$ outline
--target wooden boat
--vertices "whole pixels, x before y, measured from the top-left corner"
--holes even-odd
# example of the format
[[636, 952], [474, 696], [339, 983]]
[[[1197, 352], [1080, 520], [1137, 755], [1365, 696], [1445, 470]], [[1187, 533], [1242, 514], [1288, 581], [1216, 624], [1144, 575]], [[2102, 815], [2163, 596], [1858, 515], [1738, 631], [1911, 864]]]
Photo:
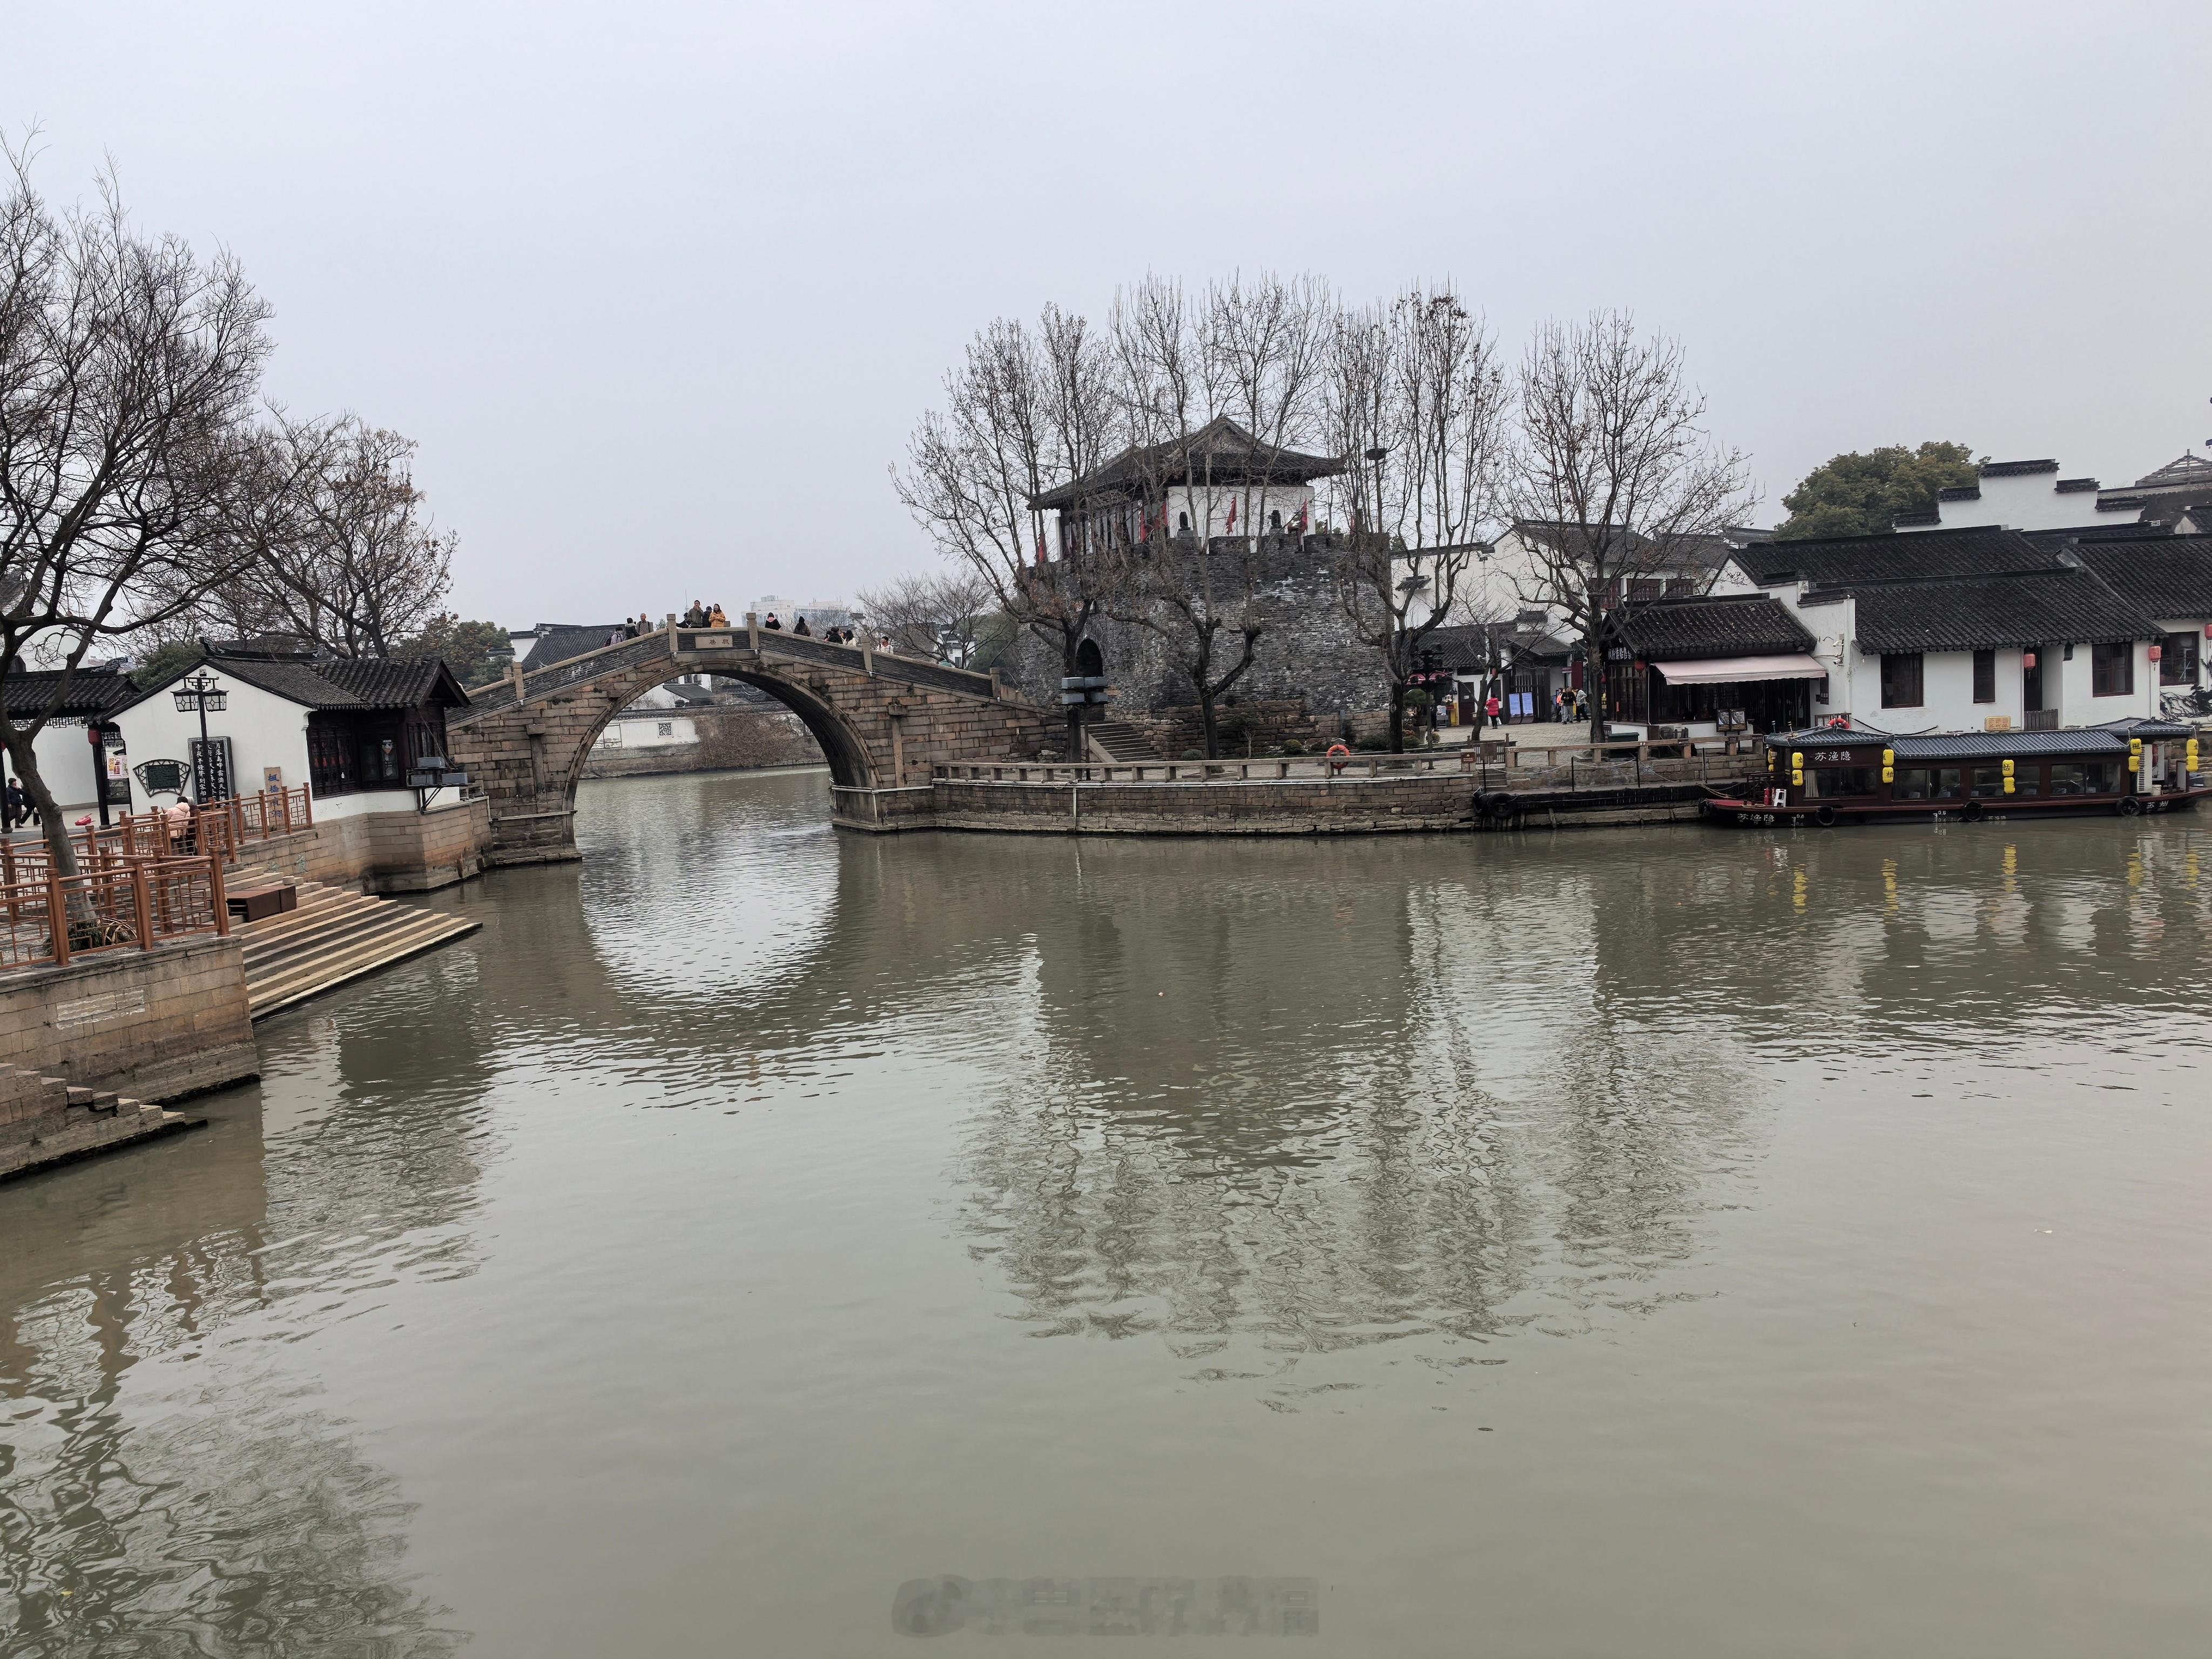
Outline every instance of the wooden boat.
[[1703, 804], [1707, 816], [1719, 822], [1745, 826], [1984, 820], [2089, 813], [2133, 815], [2185, 808], [2212, 790], [2212, 776], [2200, 771], [2197, 728], [2170, 720], [2132, 719], [2084, 728], [1896, 735], [1844, 725], [1770, 735], [1765, 740], [1768, 785], [1751, 799], [1715, 799]]

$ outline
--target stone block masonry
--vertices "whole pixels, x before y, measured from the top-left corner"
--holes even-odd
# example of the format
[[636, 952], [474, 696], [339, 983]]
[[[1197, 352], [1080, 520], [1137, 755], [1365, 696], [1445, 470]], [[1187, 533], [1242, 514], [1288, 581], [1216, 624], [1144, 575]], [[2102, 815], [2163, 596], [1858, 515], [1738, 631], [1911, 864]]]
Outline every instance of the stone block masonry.
[[617, 644], [525, 677], [474, 694], [471, 708], [448, 720], [451, 748], [489, 795], [493, 864], [573, 859], [574, 793], [598, 734], [611, 717], [648, 690], [681, 674], [707, 673], [752, 684], [789, 708], [818, 746], [839, 787], [878, 791], [926, 783], [933, 766], [1033, 753], [1058, 716], [1000, 693], [992, 677], [815, 641], [763, 635], [757, 647], [744, 627], [727, 630], [667, 630]]
[[1596, 829], [1695, 822], [1711, 788], [1679, 775], [1592, 787], [1563, 774], [1557, 779], [1536, 778], [1515, 789], [1485, 788], [1480, 778], [1451, 773], [1374, 778], [1304, 776], [1278, 780], [1091, 783], [945, 779], [896, 791], [834, 790], [834, 820], [842, 827], [880, 833], [925, 829], [1100, 835], [1308, 835], [1512, 831], [1534, 829]]
[[121, 1091], [144, 1100], [167, 1102], [250, 1079], [258, 1074], [240, 943], [234, 938], [210, 936], [167, 944], [150, 951], [116, 951], [82, 958], [64, 968], [47, 967], [0, 975], [0, 1061], [88, 1088]]
[[46, 1168], [142, 1139], [198, 1126], [198, 1120], [163, 1109], [160, 1104], [252, 1079], [258, 1074], [240, 944], [231, 938], [214, 937], [179, 941], [149, 951], [109, 951], [69, 964], [0, 975], [0, 1180]]

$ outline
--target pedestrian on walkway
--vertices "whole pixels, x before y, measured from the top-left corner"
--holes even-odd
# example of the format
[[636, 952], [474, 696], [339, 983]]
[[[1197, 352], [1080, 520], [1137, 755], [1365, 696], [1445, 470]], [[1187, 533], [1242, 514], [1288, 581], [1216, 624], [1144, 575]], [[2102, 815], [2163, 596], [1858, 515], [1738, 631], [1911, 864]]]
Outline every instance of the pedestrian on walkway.
[[21, 823], [27, 823], [31, 816], [27, 798], [18, 781], [11, 776], [7, 781], [4, 795], [5, 829], [10, 832]]

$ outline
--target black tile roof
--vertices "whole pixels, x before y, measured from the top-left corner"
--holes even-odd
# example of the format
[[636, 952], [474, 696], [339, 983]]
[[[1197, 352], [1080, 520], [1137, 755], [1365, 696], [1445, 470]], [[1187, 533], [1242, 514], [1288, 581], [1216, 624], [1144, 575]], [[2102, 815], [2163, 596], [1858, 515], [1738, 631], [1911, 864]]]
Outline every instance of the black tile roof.
[[2094, 477], [2084, 477], [2068, 479], [2058, 479], [2054, 485], [2054, 490], [2058, 493], [2074, 493], [2096, 490], [2101, 488], [2100, 481]]
[[1928, 526], [1938, 526], [1942, 520], [1940, 511], [1931, 510], [1899, 513], [1893, 515], [1892, 523], [1894, 528], [1901, 529]]
[[610, 635], [620, 633], [625, 625], [620, 622], [595, 625], [542, 624], [522, 664], [526, 673], [602, 648], [609, 643]]
[[[57, 717], [102, 719], [138, 700], [139, 691], [129, 678], [118, 672], [80, 668], [66, 675], [61, 671], [32, 671], [0, 675], [0, 705], [9, 715], [31, 716], [49, 713]], [[58, 707], [49, 709], [49, 705], [65, 677], [69, 681]]]
[[2151, 618], [2212, 620], [2212, 534], [2086, 540], [2074, 545], [2075, 556], [2123, 599]]
[[169, 693], [179, 678], [201, 670], [231, 678], [306, 708], [321, 711], [405, 709], [432, 702], [448, 707], [465, 707], [468, 699], [457, 678], [441, 659], [361, 659], [311, 658], [298, 653], [217, 653], [209, 654], [143, 693], [135, 693], [125, 701], [131, 704]]
[[1617, 624], [1622, 638], [1640, 658], [1650, 661], [1809, 653], [1815, 640], [1780, 601], [1763, 594], [1663, 599], [1638, 605], [1625, 611]]
[[2021, 532], [1994, 526], [1843, 538], [1784, 539], [1735, 549], [1731, 558], [1755, 583], [1768, 586], [1795, 580], [1828, 584], [1930, 576], [1962, 575], [2057, 566], [2060, 562], [2057, 549], [2033, 541]]
[[1978, 485], [1948, 487], [1938, 489], [1937, 497], [1940, 501], [1960, 501], [1978, 500], [1981, 493]]
[[1900, 653], [2151, 640], [2160, 633], [2140, 609], [2124, 599], [2088, 569], [2061, 568], [1985, 575], [1848, 585], [1856, 602], [1856, 639], [1860, 648], [1869, 653]]
[[2059, 463], [2054, 459], [1984, 464], [1978, 469], [1979, 476], [1983, 478], [2020, 476], [2044, 473], [2057, 473]]
[[1255, 481], [1288, 486], [1345, 472], [1345, 462], [1336, 458], [1305, 453], [1267, 443], [1225, 416], [1218, 416], [1185, 438], [1146, 446], [1133, 446], [1081, 477], [1031, 498], [1030, 507], [1041, 509], [1073, 505], [1092, 496], [1117, 496], [1161, 485], [1181, 485], [1195, 479], [1229, 488]]

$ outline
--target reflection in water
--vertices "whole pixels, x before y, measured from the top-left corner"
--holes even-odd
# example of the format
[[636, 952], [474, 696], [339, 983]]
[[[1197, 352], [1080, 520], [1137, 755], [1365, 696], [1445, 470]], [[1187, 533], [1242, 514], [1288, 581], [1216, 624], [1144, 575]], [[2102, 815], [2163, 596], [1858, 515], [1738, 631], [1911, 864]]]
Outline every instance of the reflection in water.
[[[408, 1506], [392, 1479], [362, 1455], [349, 1429], [310, 1404], [316, 1388], [253, 1357], [258, 1342], [289, 1343], [331, 1316], [359, 1316], [402, 1278], [436, 1279], [469, 1271], [474, 1252], [465, 1222], [476, 1176], [465, 1103], [483, 1077], [447, 1028], [408, 1032], [370, 993], [343, 1023], [322, 1011], [295, 1020], [291, 1040], [264, 1043], [265, 1085], [216, 1104], [213, 1128], [166, 1146], [156, 1158], [87, 1164], [10, 1190], [0, 1204], [0, 1249], [16, 1300], [0, 1306], [0, 1390], [9, 1423], [0, 1449], [0, 1623], [13, 1653], [446, 1653], [459, 1641], [402, 1566]], [[466, 962], [442, 962], [432, 973], [448, 991], [469, 991]], [[428, 1071], [432, 1085], [395, 1094], [392, 1080]], [[267, 1145], [250, 1096], [271, 1101]]]
[[[2108, 1607], [2173, 1592], [2166, 1559], [2206, 1540], [2160, 1472], [2189, 1429], [2198, 1321], [2082, 1337], [2140, 1271], [2154, 1308], [2197, 1306], [2185, 1199], [2157, 1182], [2204, 1155], [2184, 1102], [2204, 1045], [2207, 831], [2194, 819], [1915, 831], [1143, 843], [952, 835], [878, 840], [831, 835], [819, 776], [630, 780], [583, 793], [584, 866], [509, 872], [433, 901], [483, 916], [481, 934], [265, 1026], [265, 1084], [212, 1103], [212, 1130], [0, 1190], [0, 1610], [12, 1651], [275, 1653], [879, 1651], [894, 1589], [930, 1573], [1326, 1573], [1339, 1651], [1467, 1651], [1467, 1583], [1525, 1652], [1764, 1653], [1821, 1618], [1843, 1651], [1899, 1646], [1863, 1609], [1889, 1607], [1942, 1650], [2024, 1653], [2075, 1643], [2043, 1547], [2094, 1563]], [[2078, 1443], [2071, 1483], [2125, 1523], [2016, 1531], [2011, 1470], [2047, 1480]], [[2054, 1416], [2141, 1419], [2160, 1456]]]

